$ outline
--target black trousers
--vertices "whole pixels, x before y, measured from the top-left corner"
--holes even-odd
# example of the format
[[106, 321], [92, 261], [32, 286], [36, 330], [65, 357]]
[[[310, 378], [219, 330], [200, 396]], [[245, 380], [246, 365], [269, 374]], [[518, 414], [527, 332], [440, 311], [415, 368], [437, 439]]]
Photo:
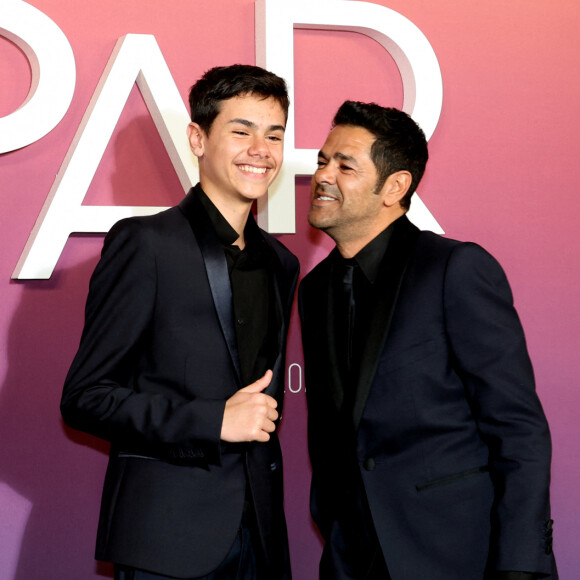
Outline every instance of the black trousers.
[[324, 548], [320, 564], [320, 580], [390, 580], [390, 576], [374, 525], [365, 490], [355, 457], [354, 451], [351, 456], [352, 467], [345, 470], [341, 483], [342, 488], [341, 505], [336, 507], [336, 519], [332, 524]]
[[[256, 556], [252, 544], [250, 528], [243, 522], [229, 551], [220, 565], [213, 571], [206, 575], [189, 578], [182, 580], [260, 580], [257, 568]], [[175, 580], [174, 578], [115, 564], [114, 580]]]
[[320, 563], [319, 572], [319, 576], [320, 580], [390, 580], [390, 575], [381, 550], [378, 546], [368, 556], [363, 559], [358, 561], [350, 555], [348, 560], [342, 559], [342, 555], [334, 550], [325, 549]]

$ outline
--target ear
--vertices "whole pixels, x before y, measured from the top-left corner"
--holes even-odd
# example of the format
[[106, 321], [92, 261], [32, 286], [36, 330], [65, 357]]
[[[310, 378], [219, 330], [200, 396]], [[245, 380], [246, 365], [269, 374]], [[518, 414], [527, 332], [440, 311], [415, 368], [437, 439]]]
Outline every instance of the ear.
[[383, 196], [383, 202], [386, 207], [390, 207], [399, 203], [405, 196], [412, 184], [412, 178], [411, 173], [405, 170], [401, 170], [393, 173], [388, 177], [381, 191], [381, 195]]
[[187, 134], [189, 141], [191, 150], [195, 156], [199, 158], [203, 156], [205, 149], [205, 134], [203, 130], [197, 123], [191, 122], [187, 128]]

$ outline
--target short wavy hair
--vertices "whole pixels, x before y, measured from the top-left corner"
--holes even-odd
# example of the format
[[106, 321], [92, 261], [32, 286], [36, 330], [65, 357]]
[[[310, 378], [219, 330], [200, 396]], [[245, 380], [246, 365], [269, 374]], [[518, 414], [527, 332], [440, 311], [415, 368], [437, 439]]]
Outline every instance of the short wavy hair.
[[333, 126], [346, 125], [362, 127], [374, 135], [376, 139], [371, 148], [371, 158], [378, 172], [378, 178], [375, 192], [379, 192], [389, 175], [401, 170], [409, 171], [412, 177], [412, 183], [406, 195], [400, 202], [402, 209], [409, 210], [411, 198], [423, 176], [428, 158], [427, 140], [423, 131], [407, 113], [394, 108], [383, 107], [373, 103], [366, 103], [355, 101], [345, 101], [338, 110], [333, 120]]
[[190, 89], [189, 100], [192, 122], [197, 123], [208, 135], [214, 121], [221, 109], [220, 102], [239, 96], [250, 94], [265, 98], [273, 97], [281, 106], [287, 119], [288, 115], [289, 101], [286, 83], [282, 78], [260, 67], [249, 65], [234, 64], [236, 65], [215, 67], [207, 71]]

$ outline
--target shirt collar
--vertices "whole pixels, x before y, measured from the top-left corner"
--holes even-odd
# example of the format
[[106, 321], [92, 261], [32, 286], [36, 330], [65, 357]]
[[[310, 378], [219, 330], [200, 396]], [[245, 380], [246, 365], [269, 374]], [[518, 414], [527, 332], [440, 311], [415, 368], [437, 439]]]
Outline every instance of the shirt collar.
[[393, 228], [393, 224], [391, 224], [356, 254], [354, 258], [362, 272], [370, 283], [374, 283], [378, 274], [379, 268], [385, 254], [392, 235]]
[[345, 263], [354, 262], [359, 268], [369, 282], [373, 285], [377, 277], [380, 266], [388, 247], [394, 228], [394, 221], [388, 227], [379, 234], [358, 252], [353, 258], [346, 260], [340, 256], [340, 254], [337, 250], [336, 255]]
[[240, 237], [237, 232], [223, 216], [215, 205], [203, 190], [199, 186], [198, 190], [199, 194], [199, 199], [207, 213], [211, 222], [222, 245], [230, 246]]
[[[239, 236], [236, 230], [232, 227], [212, 201], [198, 184], [197, 188], [199, 200], [206, 211], [221, 244], [226, 248], [231, 248], [236, 253], [241, 251], [238, 246], [234, 245]], [[261, 247], [264, 240], [251, 212], [244, 227], [244, 236], [246, 244], [246, 249], [254, 253]]]

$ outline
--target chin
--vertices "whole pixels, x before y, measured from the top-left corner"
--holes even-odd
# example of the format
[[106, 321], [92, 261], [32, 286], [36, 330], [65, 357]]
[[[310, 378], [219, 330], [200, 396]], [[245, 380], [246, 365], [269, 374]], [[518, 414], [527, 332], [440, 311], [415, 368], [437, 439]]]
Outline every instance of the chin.
[[256, 190], [249, 192], [245, 193], [244, 195], [247, 199], [251, 199], [253, 200], [258, 199], [262, 197], [268, 193], [268, 188], [265, 188], [261, 190]]
[[309, 225], [314, 228], [323, 230], [325, 227], [324, 222], [321, 220], [314, 218], [309, 215], [307, 218]]

